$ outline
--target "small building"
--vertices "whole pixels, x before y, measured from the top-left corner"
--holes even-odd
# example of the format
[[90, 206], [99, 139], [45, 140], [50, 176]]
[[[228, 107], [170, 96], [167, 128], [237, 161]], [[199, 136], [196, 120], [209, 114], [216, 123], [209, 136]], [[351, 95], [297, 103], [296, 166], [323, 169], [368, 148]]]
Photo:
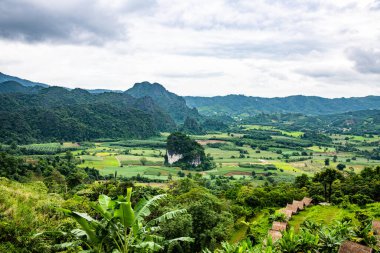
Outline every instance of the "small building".
[[375, 233], [375, 235], [380, 235], [380, 220], [373, 220], [372, 225], [373, 230]]
[[312, 203], [312, 199], [310, 198], [304, 197], [302, 200], [303, 203], [305, 207], [310, 206]]
[[293, 200], [293, 204], [292, 202], [293, 206], [294, 206], [294, 205], [298, 207], [299, 210], [303, 210], [304, 209], [304, 205], [303, 201], [299, 201]]
[[292, 210], [286, 209], [283, 209], [279, 210], [279, 213], [283, 213], [285, 215], [286, 219], [286, 220], [290, 220], [292, 216], [293, 212]]
[[356, 243], [350, 241], [346, 241], [342, 243], [339, 249], [338, 253], [372, 253], [372, 249], [366, 246]]
[[282, 222], [274, 221], [272, 225], [272, 230], [279, 231], [285, 231], [287, 228], [287, 224], [288, 226], [287, 222]]
[[282, 238], [282, 236], [281, 232], [274, 230], [269, 230], [268, 235], [270, 238], [271, 236], [272, 241], [275, 242], [280, 239]]
[[297, 205], [287, 204], [286, 209], [287, 210], [291, 210], [293, 214], [296, 214], [297, 213], [299, 209]]

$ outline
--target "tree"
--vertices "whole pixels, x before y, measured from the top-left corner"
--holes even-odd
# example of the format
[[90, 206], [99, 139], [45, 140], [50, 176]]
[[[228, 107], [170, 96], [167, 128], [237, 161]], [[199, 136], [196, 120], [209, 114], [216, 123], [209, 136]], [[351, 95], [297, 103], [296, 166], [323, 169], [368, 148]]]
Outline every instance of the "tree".
[[[343, 175], [338, 171], [336, 169], [330, 168], [326, 168], [325, 170], [319, 173], [315, 174], [314, 180], [320, 182], [324, 185], [324, 191], [325, 201], [331, 201], [332, 189], [332, 185], [335, 180], [339, 179], [343, 179]], [[329, 186], [328, 188], [328, 192], [327, 190], [327, 186]]]
[[295, 186], [299, 188], [307, 187], [309, 184], [310, 183], [309, 178], [307, 175], [308, 174], [302, 174], [301, 176], [297, 176], [295, 179]]
[[326, 158], [324, 162], [325, 166], [329, 166], [330, 164], [330, 159], [328, 158]]
[[67, 150], [65, 154], [65, 159], [67, 159], [70, 163], [74, 158], [74, 157], [71, 151], [69, 150]]
[[147, 163], [147, 159], [144, 157], [143, 156], [140, 160], [140, 162], [144, 167]]
[[337, 169], [341, 171], [345, 169], [346, 167], [346, 165], [341, 163], [340, 162], [337, 166], [336, 165]]

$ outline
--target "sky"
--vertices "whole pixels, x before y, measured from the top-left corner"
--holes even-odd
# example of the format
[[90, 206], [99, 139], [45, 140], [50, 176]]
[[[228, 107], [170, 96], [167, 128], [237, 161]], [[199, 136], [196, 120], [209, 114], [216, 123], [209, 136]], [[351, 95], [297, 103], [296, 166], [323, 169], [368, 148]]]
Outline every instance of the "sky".
[[147, 81], [161, 83], [169, 90], [180, 95], [207, 96], [238, 94], [253, 96], [274, 97], [294, 95], [313, 95], [327, 97], [352, 97], [371, 95], [380, 95], [380, 0], [306, 0], [110, 0], [0, 0], [0, 72], [39, 82], [73, 88], [77, 87], [89, 89], [103, 88], [119, 90], [126, 90], [138, 82]]

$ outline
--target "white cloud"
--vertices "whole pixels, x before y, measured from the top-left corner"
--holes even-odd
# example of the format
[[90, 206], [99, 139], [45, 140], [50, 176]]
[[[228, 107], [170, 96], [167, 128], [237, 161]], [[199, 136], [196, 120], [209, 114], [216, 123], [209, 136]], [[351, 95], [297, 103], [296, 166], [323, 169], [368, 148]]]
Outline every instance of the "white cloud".
[[[195, 0], [153, 0], [143, 1], [99, 0], [61, 1], [55, 5], [46, 0], [16, 0], [17, 10], [26, 9], [37, 19], [29, 22], [20, 14], [0, 17], [0, 44], [1, 52], [0, 71], [37, 81], [74, 87], [125, 89], [140, 81], [160, 82], [170, 90], [182, 95], [219, 95], [238, 93], [256, 96], [281, 96], [297, 94], [324, 96], [328, 97], [380, 95], [379, 53], [380, 33], [380, 12], [378, 0], [347, 1], [343, 0], [330, 1], [272, 0], [211, 0], [207, 1]], [[11, 1], [5, 0], [0, 3], [0, 9], [8, 7]], [[47, 20], [47, 26], [40, 23]]]

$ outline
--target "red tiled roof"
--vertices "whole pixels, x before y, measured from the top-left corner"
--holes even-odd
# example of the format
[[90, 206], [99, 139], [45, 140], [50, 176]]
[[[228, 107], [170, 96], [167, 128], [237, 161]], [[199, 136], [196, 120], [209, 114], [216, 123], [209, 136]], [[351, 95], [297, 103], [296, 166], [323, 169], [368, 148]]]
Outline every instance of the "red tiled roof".
[[372, 249], [366, 246], [360, 245], [360, 244], [349, 241], [346, 241], [342, 243], [339, 249], [338, 253], [372, 253]]

